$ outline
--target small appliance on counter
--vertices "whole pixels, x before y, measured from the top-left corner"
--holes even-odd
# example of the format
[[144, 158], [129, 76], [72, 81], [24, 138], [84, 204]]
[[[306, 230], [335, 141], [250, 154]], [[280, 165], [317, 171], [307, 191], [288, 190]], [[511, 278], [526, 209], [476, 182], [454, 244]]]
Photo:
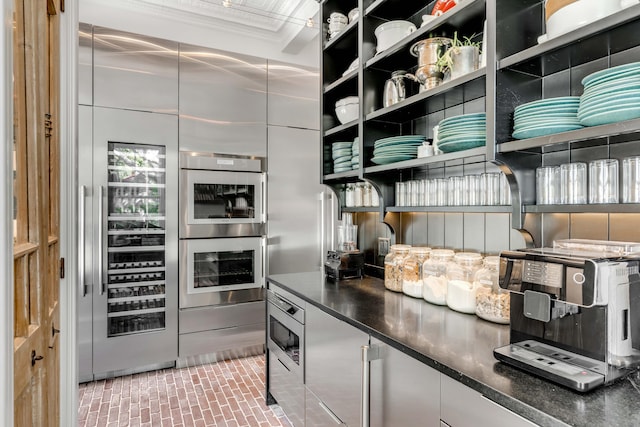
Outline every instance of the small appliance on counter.
[[494, 349], [494, 356], [501, 361], [541, 377], [581, 392], [585, 392], [623, 377], [640, 366], [640, 244], [634, 243], [569, 239], [555, 242], [553, 247], [501, 252], [499, 280], [501, 288], [511, 291], [510, 345]]
[[357, 249], [357, 225], [353, 224], [351, 213], [343, 213], [343, 217], [342, 224], [338, 226], [338, 250], [328, 250], [324, 264], [326, 277], [333, 281], [355, 278], [360, 278], [364, 276], [364, 254]]
[[325, 274], [329, 280], [336, 281], [355, 278], [362, 278], [364, 275], [364, 254], [359, 251], [354, 252], [334, 251], [328, 251], [327, 254], [325, 264]]

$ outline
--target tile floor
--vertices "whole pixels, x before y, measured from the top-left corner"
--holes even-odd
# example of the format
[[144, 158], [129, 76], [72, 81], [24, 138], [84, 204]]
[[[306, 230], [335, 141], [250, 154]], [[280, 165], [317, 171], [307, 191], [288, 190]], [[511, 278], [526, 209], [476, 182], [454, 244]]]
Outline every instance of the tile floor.
[[175, 427], [198, 427], [202, 426], [241, 427], [291, 426], [281, 409], [275, 405], [267, 408], [264, 398], [265, 356], [250, 357], [179, 369], [167, 369], [81, 384], [79, 388], [79, 402], [78, 423], [80, 427], [108, 426]]

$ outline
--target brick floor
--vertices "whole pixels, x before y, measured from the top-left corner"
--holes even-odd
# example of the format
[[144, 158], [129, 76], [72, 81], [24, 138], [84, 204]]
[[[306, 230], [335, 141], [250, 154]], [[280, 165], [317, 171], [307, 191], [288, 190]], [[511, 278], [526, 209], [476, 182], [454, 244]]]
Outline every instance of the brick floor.
[[127, 426], [154, 427], [158, 426], [187, 427], [204, 427], [208, 426], [233, 427], [268, 427], [273, 426], [292, 427], [279, 406], [266, 407], [264, 398], [265, 356], [249, 357], [179, 369], [167, 369], [81, 384], [79, 390], [78, 427], [104, 427]]

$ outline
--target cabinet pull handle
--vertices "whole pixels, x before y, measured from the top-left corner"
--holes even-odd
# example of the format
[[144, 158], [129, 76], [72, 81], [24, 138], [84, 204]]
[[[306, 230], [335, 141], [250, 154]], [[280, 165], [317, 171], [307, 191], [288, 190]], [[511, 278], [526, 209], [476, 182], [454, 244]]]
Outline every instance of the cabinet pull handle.
[[99, 290], [99, 294], [103, 296], [104, 290], [104, 283], [106, 280], [106, 278], [103, 280], [103, 238], [103, 187], [101, 184], [99, 187], [98, 214], [98, 250], [97, 269], [99, 276], [100, 283]]
[[78, 208], [79, 210], [78, 215], [79, 219], [78, 236], [78, 285], [81, 297], [86, 296], [85, 271], [85, 203], [86, 189], [85, 185], [81, 185], [79, 189], [78, 200]]
[[361, 348], [362, 362], [362, 370], [361, 393], [361, 427], [370, 427], [369, 410], [369, 378], [370, 372], [369, 355], [369, 351], [370, 347], [367, 345], [363, 345]]
[[344, 423], [321, 401], [318, 401], [319, 405], [333, 420], [337, 425], [344, 425]]

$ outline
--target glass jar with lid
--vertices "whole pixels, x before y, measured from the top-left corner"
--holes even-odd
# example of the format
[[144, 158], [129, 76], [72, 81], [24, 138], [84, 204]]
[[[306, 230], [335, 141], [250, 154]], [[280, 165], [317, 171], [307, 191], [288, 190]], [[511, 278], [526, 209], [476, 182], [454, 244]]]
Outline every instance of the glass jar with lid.
[[397, 292], [401, 292], [402, 290], [403, 279], [402, 270], [404, 259], [408, 256], [411, 246], [409, 245], [396, 244], [390, 247], [390, 252], [385, 257], [385, 269], [384, 280], [385, 288]]
[[446, 301], [448, 306], [452, 309], [461, 312], [471, 314], [475, 314], [476, 306], [476, 294], [474, 284], [474, 279], [476, 272], [482, 267], [483, 257], [478, 253], [466, 252], [462, 252], [455, 255], [453, 262], [449, 263], [447, 267], [447, 280], [448, 278]]
[[403, 273], [402, 291], [406, 295], [417, 298], [422, 298], [423, 285], [422, 272], [424, 262], [428, 259], [432, 248], [426, 247], [412, 247], [409, 252], [409, 254], [404, 260], [402, 269]]
[[453, 260], [455, 254], [454, 251], [446, 249], [435, 249], [431, 251], [430, 256], [423, 265], [422, 272], [423, 285], [422, 296], [428, 302], [439, 305], [446, 305], [447, 284], [448, 280], [446, 274], [447, 265]]
[[352, 184], [348, 184], [346, 185], [345, 194], [345, 206], [348, 207], [355, 207], [355, 186]]
[[508, 324], [510, 321], [510, 295], [509, 291], [499, 288], [499, 272], [498, 272], [500, 257], [496, 256], [490, 256], [485, 258], [483, 268], [477, 271], [474, 280], [474, 284], [476, 291], [476, 315], [481, 318], [495, 323]]

